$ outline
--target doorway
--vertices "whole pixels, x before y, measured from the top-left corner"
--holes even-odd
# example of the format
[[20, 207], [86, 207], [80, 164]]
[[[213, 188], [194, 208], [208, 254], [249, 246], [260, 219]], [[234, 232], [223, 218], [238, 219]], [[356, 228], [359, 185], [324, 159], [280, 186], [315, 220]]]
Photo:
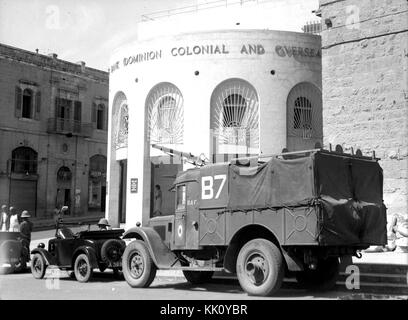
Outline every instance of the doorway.
[[[154, 164], [152, 161], [151, 166], [151, 194], [150, 217], [161, 215], [173, 215], [175, 212], [175, 199], [174, 192], [169, 191], [173, 186], [173, 184], [178, 172], [183, 169], [181, 164]], [[159, 193], [161, 198], [158, 202], [157, 197]], [[158, 186], [159, 188], [155, 187]]]
[[120, 173], [119, 194], [119, 219], [120, 223], [126, 223], [126, 207], [127, 175], [127, 160], [123, 160], [119, 162], [120, 166]]

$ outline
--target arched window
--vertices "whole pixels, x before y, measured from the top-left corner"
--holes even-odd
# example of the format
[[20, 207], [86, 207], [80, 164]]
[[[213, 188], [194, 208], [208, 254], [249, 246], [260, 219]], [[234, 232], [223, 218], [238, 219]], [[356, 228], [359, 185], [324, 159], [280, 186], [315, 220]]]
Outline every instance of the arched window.
[[33, 91], [29, 89], [25, 89], [23, 92], [22, 109], [22, 118], [29, 118], [29, 119], [33, 118]]
[[128, 142], [128, 123], [129, 119], [127, 98], [123, 92], [117, 92], [114, 98], [111, 117], [112, 117], [112, 132], [114, 133], [112, 136], [112, 143], [117, 150], [123, 148], [127, 148]]
[[211, 110], [210, 114], [211, 120], [213, 155], [228, 154], [259, 154], [259, 102], [257, 93], [253, 86], [245, 80], [239, 79], [229, 79], [218, 85], [211, 96]]
[[71, 170], [67, 167], [64, 166], [60, 168], [57, 173], [57, 181], [60, 182], [67, 182], [71, 181], [72, 175]]
[[287, 101], [287, 135], [290, 140], [291, 137], [303, 139], [312, 139], [320, 141], [322, 138], [322, 95], [320, 89], [310, 83], [304, 82], [303, 83], [297, 84], [289, 93]]
[[160, 83], [151, 90], [146, 100], [148, 131], [148, 137], [151, 144], [183, 144], [184, 126], [184, 117], [183, 98], [179, 89], [171, 83]]
[[12, 151], [11, 171], [14, 173], [35, 174], [37, 173], [37, 159], [38, 155], [34, 150], [28, 147], [18, 147]]
[[120, 106], [117, 132], [116, 145], [117, 148], [127, 147], [128, 142], [127, 137], [128, 139], [128, 123], [129, 119], [128, 110], [128, 106], [126, 101], [124, 101]]

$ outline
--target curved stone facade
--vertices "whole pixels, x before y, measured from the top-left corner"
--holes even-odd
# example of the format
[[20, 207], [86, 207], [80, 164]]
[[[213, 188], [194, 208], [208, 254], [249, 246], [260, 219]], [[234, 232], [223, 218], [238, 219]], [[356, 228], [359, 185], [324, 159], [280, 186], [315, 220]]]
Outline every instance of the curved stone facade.
[[[162, 185], [163, 199], [163, 214], [169, 214], [174, 195], [165, 193], [164, 189], [171, 185], [172, 178], [177, 171], [187, 167], [175, 158], [169, 160], [163, 153], [149, 146], [153, 143], [198, 155], [203, 154], [211, 162], [227, 161], [236, 156], [279, 153], [284, 148], [295, 150], [313, 148], [317, 142], [322, 143], [321, 94], [321, 41], [319, 36], [292, 32], [256, 30], [225, 31], [204, 32], [157, 38], [130, 44], [117, 50], [112, 57], [110, 72], [110, 107], [108, 161], [108, 190], [109, 207], [107, 216], [114, 225], [126, 219], [127, 228], [151, 216], [154, 205], [152, 198], [153, 186], [157, 184]], [[124, 100], [128, 114], [127, 121], [121, 120]], [[120, 128], [120, 124], [127, 122], [127, 129]], [[124, 213], [120, 220], [120, 207]], [[128, 133], [128, 137], [123, 137], [124, 132]]]

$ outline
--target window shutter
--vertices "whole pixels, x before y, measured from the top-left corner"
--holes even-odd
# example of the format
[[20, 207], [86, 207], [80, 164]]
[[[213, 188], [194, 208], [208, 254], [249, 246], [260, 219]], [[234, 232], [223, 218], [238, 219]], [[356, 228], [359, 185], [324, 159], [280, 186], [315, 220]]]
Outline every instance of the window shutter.
[[57, 97], [55, 99], [55, 118], [59, 118], [60, 116], [60, 112], [59, 107], [60, 103], [60, 99], [61, 98]]
[[91, 121], [96, 127], [97, 117], [97, 106], [94, 102], [92, 105], [92, 110]]
[[106, 107], [104, 108], [105, 118], [105, 130], [108, 130], [108, 119], [109, 121], [108, 117], [109, 111], [108, 113], [108, 108]]
[[36, 94], [35, 101], [35, 109], [34, 118], [35, 120], [39, 120], [40, 118], [41, 102], [41, 93], [39, 90]]
[[16, 86], [15, 95], [15, 116], [19, 118], [21, 117], [21, 113], [22, 95], [22, 91], [20, 87]]
[[81, 112], [82, 102], [80, 101], [75, 101], [74, 104], [74, 120], [79, 121], [81, 121]]

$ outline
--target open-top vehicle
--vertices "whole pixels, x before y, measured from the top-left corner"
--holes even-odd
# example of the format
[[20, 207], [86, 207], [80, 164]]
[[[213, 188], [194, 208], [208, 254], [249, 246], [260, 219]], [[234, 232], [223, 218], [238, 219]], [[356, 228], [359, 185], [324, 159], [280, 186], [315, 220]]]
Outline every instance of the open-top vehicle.
[[27, 248], [22, 244], [21, 240], [21, 236], [20, 232], [0, 232], [0, 274], [4, 274], [23, 271], [22, 270], [26, 269], [27, 263], [30, 259], [29, 252]]
[[35, 279], [42, 279], [45, 275], [47, 266], [55, 266], [62, 270], [73, 271], [78, 282], [86, 282], [90, 280], [93, 274], [93, 269], [98, 269], [102, 272], [108, 268], [112, 269], [115, 275], [119, 275], [121, 271], [121, 257], [126, 246], [125, 242], [121, 239], [124, 229], [104, 230], [91, 230], [89, 225], [87, 230], [74, 233], [69, 227], [80, 226], [77, 224], [71, 224], [58, 221], [56, 227], [56, 231], [55, 238], [48, 241], [48, 251], [45, 247], [45, 244], [41, 243], [35, 249], [31, 251], [32, 256], [31, 271]]

